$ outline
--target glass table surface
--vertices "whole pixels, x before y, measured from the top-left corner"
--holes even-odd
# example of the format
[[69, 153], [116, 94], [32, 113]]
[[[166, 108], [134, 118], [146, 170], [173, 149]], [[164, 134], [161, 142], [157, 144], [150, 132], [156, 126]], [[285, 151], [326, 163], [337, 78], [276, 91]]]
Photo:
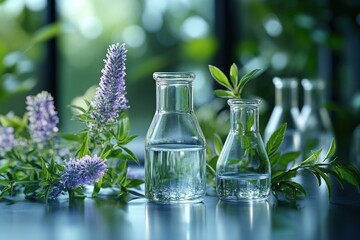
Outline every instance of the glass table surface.
[[56, 240], [107, 239], [165, 239], [169, 240], [186, 239], [210, 240], [215, 239], [300, 239], [359, 239], [360, 231], [360, 195], [354, 189], [344, 190], [335, 189], [334, 195], [329, 202], [326, 188], [321, 187], [309, 193], [306, 199], [299, 202], [299, 207], [295, 208], [277, 205], [272, 198], [264, 202], [242, 203], [237, 204], [220, 201], [212, 191], [201, 203], [191, 204], [175, 204], [169, 205], [149, 203], [144, 199], [135, 199], [125, 203], [104, 197], [79, 199], [73, 201], [63, 198], [46, 204], [26, 201], [11, 201], [1, 200], [0, 205], [0, 239]]

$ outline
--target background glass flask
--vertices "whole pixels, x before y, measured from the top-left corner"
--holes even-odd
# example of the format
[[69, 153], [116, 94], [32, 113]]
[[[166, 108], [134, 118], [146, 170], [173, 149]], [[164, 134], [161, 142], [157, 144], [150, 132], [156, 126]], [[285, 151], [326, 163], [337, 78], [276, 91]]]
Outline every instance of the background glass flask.
[[259, 116], [259, 108], [260, 100], [255, 100], [231, 99], [227, 101], [230, 106], [230, 120], [231, 128], [219, 157], [216, 169], [216, 186], [218, 195], [220, 199], [227, 201], [265, 200], [268, 196], [270, 191], [270, 172], [271, 172], [269, 160], [259, 130], [258, 122]]
[[304, 89], [304, 103], [303, 107], [301, 111], [301, 125], [303, 140], [303, 149], [304, 159], [311, 155], [311, 150], [316, 150], [323, 149], [323, 150], [319, 157], [321, 160], [325, 157], [326, 153], [330, 146], [331, 142], [334, 137], [333, 129], [329, 115], [324, 105], [325, 103], [325, 82], [319, 80], [315, 81], [311, 81], [307, 79], [303, 79], [301, 83]]
[[[282, 78], [276, 77], [272, 79], [275, 87], [275, 106], [265, 129], [264, 139], [266, 143], [272, 134], [277, 130], [280, 125], [286, 122], [287, 123], [287, 127], [284, 138], [279, 150], [283, 153], [297, 151], [301, 151], [301, 132], [299, 118], [300, 120], [300, 112], [298, 106], [298, 83], [296, 78]], [[299, 156], [299, 161], [301, 158]]]
[[193, 110], [193, 98], [192, 83], [195, 78], [195, 74], [188, 72], [156, 72], [153, 76], [156, 81], [156, 111], [153, 119], [146, 136], [145, 143], [145, 194], [147, 199], [152, 202], [166, 203], [187, 202], [197, 202], [202, 201], [205, 194], [206, 184], [206, 165], [205, 152], [206, 142]]

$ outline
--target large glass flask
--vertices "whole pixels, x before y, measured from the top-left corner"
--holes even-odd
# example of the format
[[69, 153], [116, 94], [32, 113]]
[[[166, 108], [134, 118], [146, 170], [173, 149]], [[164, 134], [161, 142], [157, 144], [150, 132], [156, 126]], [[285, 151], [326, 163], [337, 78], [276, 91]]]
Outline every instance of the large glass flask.
[[268, 197], [270, 190], [270, 179], [271, 170], [269, 160], [259, 130], [258, 121], [259, 123], [259, 108], [260, 100], [249, 100], [231, 99], [227, 101], [230, 106], [230, 120], [231, 128], [219, 157], [216, 169], [216, 186], [218, 195], [220, 199], [228, 201], [264, 200]]
[[298, 83], [296, 78], [282, 78], [276, 77], [272, 79], [275, 87], [275, 106], [271, 115], [268, 123], [265, 129], [264, 141], [267, 142], [271, 136], [280, 125], [286, 122], [287, 123], [287, 127], [284, 138], [279, 150], [283, 153], [297, 151], [301, 151], [301, 132], [299, 124], [300, 112], [298, 106]]
[[147, 199], [152, 202], [166, 203], [189, 202], [197, 202], [202, 201], [205, 194], [206, 182], [206, 167], [205, 150], [206, 142], [193, 110], [193, 97], [192, 84], [196, 74], [185, 72], [156, 72], [153, 76], [156, 81], [156, 111], [153, 119], [146, 136], [145, 143], [145, 194]]
[[303, 79], [301, 83], [304, 89], [304, 103], [303, 107], [301, 111], [301, 117], [302, 121], [301, 126], [303, 134], [303, 152], [305, 158], [311, 155], [311, 150], [315, 150], [324, 149], [319, 157], [322, 160], [330, 146], [331, 142], [334, 137], [333, 130], [330, 118], [328, 113], [324, 105], [325, 103], [325, 83], [319, 80], [315, 81], [311, 81], [307, 79]]

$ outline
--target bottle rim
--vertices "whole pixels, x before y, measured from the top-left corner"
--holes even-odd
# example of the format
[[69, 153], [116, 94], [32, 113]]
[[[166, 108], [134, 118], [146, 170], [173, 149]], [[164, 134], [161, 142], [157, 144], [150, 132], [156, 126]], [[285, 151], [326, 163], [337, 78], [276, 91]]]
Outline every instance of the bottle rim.
[[322, 80], [321, 79], [317, 80], [311, 80], [304, 78], [306, 79], [302, 79], [301, 82], [302, 85], [305, 90], [309, 90], [318, 89], [322, 90], [325, 89], [325, 82]]
[[153, 76], [154, 80], [159, 81], [193, 81], [196, 77], [195, 73], [191, 72], [154, 72]]
[[231, 106], [236, 105], [249, 105], [258, 106], [261, 102], [261, 100], [259, 99], [230, 99], [226, 102]]
[[293, 77], [281, 78], [283, 77], [274, 77], [272, 81], [275, 86], [275, 87], [280, 88], [297, 88], [298, 84], [297, 78]]

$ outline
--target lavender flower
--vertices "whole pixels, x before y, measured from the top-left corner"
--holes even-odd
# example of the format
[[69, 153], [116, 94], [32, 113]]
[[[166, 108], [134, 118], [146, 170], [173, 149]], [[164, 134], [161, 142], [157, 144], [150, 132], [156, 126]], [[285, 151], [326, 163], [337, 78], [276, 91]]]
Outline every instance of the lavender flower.
[[64, 172], [61, 176], [60, 182], [60, 186], [64, 188], [72, 189], [79, 185], [87, 185], [94, 181], [96, 181], [103, 176], [107, 169], [105, 161], [100, 158], [96, 155], [92, 156], [86, 155], [78, 160], [76, 159], [71, 159], [65, 162], [65, 168]]
[[26, 108], [29, 119], [29, 124], [28, 129], [32, 138], [36, 142], [42, 142], [47, 140], [55, 134], [58, 130], [57, 125], [59, 123], [59, 119], [55, 110], [53, 98], [48, 92], [44, 91], [34, 96], [27, 96], [26, 101], [27, 106]]
[[105, 66], [102, 70], [102, 74], [99, 85], [96, 91], [96, 94], [91, 104], [95, 111], [91, 114], [91, 118], [95, 120], [95, 124], [93, 125], [101, 126], [105, 124], [112, 123], [118, 118], [120, 111], [129, 108], [128, 103], [126, 97], [125, 74], [126, 76], [125, 69], [126, 51], [124, 44], [121, 45], [118, 43], [109, 46], [106, 56], [108, 58], [104, 60]]
[[0, 126], [0, 156], [5, 154], [6, 152], [11, 150], [15, 144], [14, 129], [11, 127], [4, 127]]

